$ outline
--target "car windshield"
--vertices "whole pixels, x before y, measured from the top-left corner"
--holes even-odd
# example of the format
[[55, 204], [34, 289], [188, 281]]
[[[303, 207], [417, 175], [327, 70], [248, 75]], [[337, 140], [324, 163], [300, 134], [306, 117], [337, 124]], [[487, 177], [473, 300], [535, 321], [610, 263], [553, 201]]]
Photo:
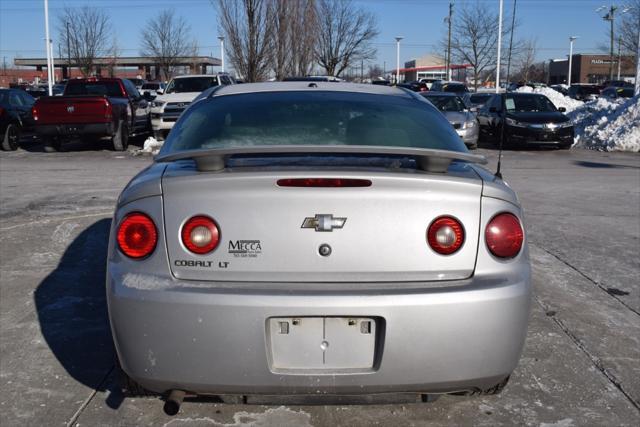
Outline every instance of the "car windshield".
[[161, 84], [157, 83], [145, 83], [147, 84], [143, 84], [142, 87], [143, 90], [146, 89], [154, 90], [159, 88]]
[[428, 103], [414, 97], [327, 91], [313, 92], [287, 91], [283, 92], [265, 92], [219, 96], [195, 103], [182, 116], [172, 130], [162, 150], [162, 154], [186, 150], [212, 148], [227, 148], [266, 145], [364, 145], [427, 148], [466, 152], [464, 144], [442, 115]]
[[172, 80], [169, 84], [165, 93], [197, 92], [201, 92], [210, 87], [218, 85], [218, 80], [216, 76], [212, 76], [210, 77], [204, 77], [182, 78]]
[[455, 96], [427, 96], [425, 98], [434, 104], [440, 111], [447, 112], [460, 112], [464, 111], [465, 107], [464, 103], [459, 97]]
[[540, 95], [522, 95], [514, 96], [506, 95], [505, 102], [506, 110], [510, 112], [555, 112], [557, 110], [551, 101], [546, 96]]
[[65, 95], [77, 96], [80, 95], [91, 95], [115, 97], [124, 97], [123, 92], [118, 82], [114, 81], [104, 81], [86, 82], [78, 81], [80, 82], [68, 83], [66, 86], [65, 91]]

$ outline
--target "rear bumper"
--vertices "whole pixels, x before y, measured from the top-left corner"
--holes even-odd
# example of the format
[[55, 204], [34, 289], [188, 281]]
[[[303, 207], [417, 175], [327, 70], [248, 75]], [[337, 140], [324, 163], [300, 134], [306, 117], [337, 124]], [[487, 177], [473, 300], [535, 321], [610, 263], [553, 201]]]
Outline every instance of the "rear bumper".
[[114, 123], [110, 122], [108, 123], [78, 124], [63, 124], [41, 125], [36, 125], [34, 128], [35, 133], [42, 136], [63, 136], [86, 135], [107, 136], [111, 136], [115, 134], [115, 128]]
[[463, 141], [467, 146], [476, 146], [478, 142], [479, 132], [479, 125], [473, 126], [475, 127], [464, 129], [456, 129], [456, 131]]
[[[229, 283], [215, 285], [142, 275], [127, 275], [119, 272], [119, 266], [109, 263], [107, 281], [109, 310], [115, 345], [123, 368], [127, 374], [146, 388], [158, 392], [179, 389], [202, 394], [360, 394], [406, 392], [440, 393], [468, 390], [483, 390], [495, 385], [511, 373], [517, 364], [526, 336], [531, 290], [528, 264], [509, 276], [476, 277], [434, 289], [432, 284], [413, 284], [411, 288], [399, 289], [397, 284], [390, 284], [386, 291], [375, 285], [376, 292], [274, 291], [264, 287]], [[271, 367], [268, 319], [274, 317], [371, 317], [380, 319], [374, 366], [370, 370], [355, 372], [310, 372], [284, 373]]]

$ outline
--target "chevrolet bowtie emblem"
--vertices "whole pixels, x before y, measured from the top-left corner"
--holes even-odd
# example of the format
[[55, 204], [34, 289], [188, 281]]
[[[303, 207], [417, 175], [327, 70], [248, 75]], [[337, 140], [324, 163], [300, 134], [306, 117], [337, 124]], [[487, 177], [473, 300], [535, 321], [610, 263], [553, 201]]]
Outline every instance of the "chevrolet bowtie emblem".
[[315, 217], [309, 217], [305, 218], [302, 224], [301, 228], [312, 228], [316, 231], [323, 232], [331, 232], [334, 228], [339, 229], [343, 228], [347, 218], [341, 217], [335, 217], [331, 214], [316, 214]]

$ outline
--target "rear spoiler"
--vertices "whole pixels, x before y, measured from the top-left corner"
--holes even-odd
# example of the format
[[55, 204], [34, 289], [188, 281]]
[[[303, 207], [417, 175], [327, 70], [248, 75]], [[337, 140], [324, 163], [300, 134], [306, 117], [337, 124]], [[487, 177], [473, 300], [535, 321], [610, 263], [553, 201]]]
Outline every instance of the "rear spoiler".
[[168, 162], [188, 159], [195, 160], [198, 171], [222, 171], [225, 167], [227, 158], [234, 155], [276, 155], [280, 154], [287, 155], [297, 154], [304, 155], [327, 154], [331, 155], [350, 154], [375, 155], [387, 155], [413, 157], [420, 169], [429, 172], [445, 173], [453, 160], [460, 160], [473, 163], [486, 164], [487, 160], [484, 156], [462, 152], [423, 148], [378, 146], [352, 145], [271, 145], [267, 146], [249, 146], [243, 147], [188, 150], [172, 153], [158, 155], [153, 159], [157, 162]]

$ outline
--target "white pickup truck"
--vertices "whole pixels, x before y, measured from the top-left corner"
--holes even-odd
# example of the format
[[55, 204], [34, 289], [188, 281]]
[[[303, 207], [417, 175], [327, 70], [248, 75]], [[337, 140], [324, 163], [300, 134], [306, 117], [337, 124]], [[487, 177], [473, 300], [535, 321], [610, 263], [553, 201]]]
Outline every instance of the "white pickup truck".
[[233, 80], [225, 73], [219, 73], [212, 75], [189, 75], [179, 76], [172, 79], [167, 86], [163, 94], [156, 97], [151, 103], [151, 119], [153, 132], [156, 139], [164, 139], [169, 132], [180, 115], [201, 92], [213, 86], [233, 84]]

